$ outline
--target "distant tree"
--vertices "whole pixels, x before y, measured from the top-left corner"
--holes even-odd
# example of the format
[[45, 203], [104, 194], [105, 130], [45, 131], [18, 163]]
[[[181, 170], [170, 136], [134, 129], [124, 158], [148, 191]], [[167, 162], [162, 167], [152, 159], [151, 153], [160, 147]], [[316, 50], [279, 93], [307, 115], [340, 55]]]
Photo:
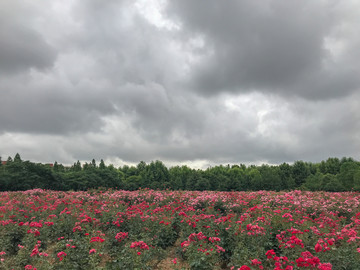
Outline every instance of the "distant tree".
[[336, 176], [328, 173], [329, 174], [325, 174], [322, 180], [322, 190], [326, 191], [335, 192], [343, 191], [344, 189], [344, 188]]
[[230, 166], [226, 166], [220, 165], [218, 166], [212, 167], [205, 171], [204, 175], [208, 180], [210, 185], [210, 189], [213, 190], [229, 191], [233, 188], [236, 188], [236, 183], [231, 183], [232, 180], [230, 179], [229, 174], [230, 170], [231, 170]]
[[359, 168], [354, 172], [353, 179], [353, 188], [354, 190], [359, 192], [360, 190], [360, 168]]
[[247, 189], [247, 184], [245, 180], [245, 174], [243, 169], [239, 166], [232, 166], [229, 172], [229, 177], [230, 179], [228, 188], [231, 190], [237, 191], [242, 190], [242, 191]]
[[207, 179], [209, 183], [209, 190], [219, 190], [219, 186], [221, 182], [221, 181], [218, 176], [218, 175], [212, 172], [208, 169], [206, 169], [203, 173], [203, 177]]
[[305, 182], [302, 186], [311, 191], [316, 191], [321, 190], [323, 182], [324, 175], [319, 171], [314, 175], [313, 174], [308, 176]]
[[56, 160], [53, 166], [53, 170], [56, 172], [63, 172], [65, 171], [65, 167], [61, 164], [59, 164]]
[[124, 185], [125, 183], [125, 188], [132, 191], [137, 189], [142, 186], [140, 186], [141, 181], [141, 177], [139, 176], [133, 175], [127, 178], [126, 179]]
[[97, 167], [95, 159], [92, 159], [91, 166], [91, 167], [96, 168]]
[[283, 164], [279, 165], [279, 173], [281, 184], [281, 189], [283, 190], [287, 190], [295, 188], [296, 185], [295, 182], [294, 178], [292, 176], [292, 167], [287, 163], [281, 163]]
[[100, 187], [111, 188], [121, 188], [131, 190], [147, 187], [155, 189], [166, 189], [164, 188], [195, 190], [220, 190], [224, 191], [239, 190], [287, 190], [300, 187], [307, 190], [318, 191], [316, 190], [337, 191], [351, 190], [360, 191], [360, 163], [351, 158], [330, 158], [319, 163], [308, 163], [301, 161], [297, 161], [292, 165], [285, 163], [278, 166], [263, 165], [259, 166], [252, 165], [248, 167], [243, 164], [210, 167], [205, 170], [195, 170], [185, 166], [176, 166], [169, 169], [160, 161], [152, 161], [149, 165], [142, 161], [135, 167], [125, 165], [117, 169], [112, 165], [106, 166], [102, 158], [98, 167], [94, 158], [90, 163], [85, 163], [83, 168], [79, 160], [69, 168], [55, 162], [53, 167], [22, 160], [18, 152], [13, 159], [9, 156], [5, 166], [1, 164], [2, 159], [0, 156], [0, 190], [24, 190], [34, 188], [40, 188], [60, 190], [83, 190]]
[[354, 176], [357, 171], [359, 168], [360, 167], [357, 162], [353, 161], [349, 161], [343, 163], [340, 168], [340, 172], [337, 176], [337, 177], [339, 181], [343, 186], [345, 190], [350, 190], [353, 188], [354, 184]]
[[79, 160], [75, 163], [74, 164], [71, 169], [74, 171], [81, 171], [82, 169], [82, 167], [80, 161]]
[[127, 178], [131, 176], [136, 176], [138, 172], [137, 168], [133, 166], [124, 165], [124, 166], [119, 168], [119, 170], [123, 172], [125, 177], [126, 178]]
[[14, 162], [22, 162], [21, 158], [19, 154], [20, 153], [16, 153], [16, 155], [14, 157]]
[[249, 167], [248, 170], [247, 175], [249, 176], [250, 182], [250, 189], [253, 190], [263, 190], [264, 188], [262, 178], [260, 173], [257, 167], [253, 166], [255, 167]]
[[104, 169], [100, 169], [100, 165], [99, 168], [96, 172], [96, 173], [100, 178], [104, 187], [115, 188], [123, 188], [123, 174], [121, 171], [117, 170], [112, 166], [110, 166]]
[[85, 162], [82, 167], [83, 170], [86, 171], [92, 169], [92, 168], [91, 164], [90, 164], [86, 162]]
[[319, 166], [318, 164], [310, 163], [312, 162], [307, 162], [305, 163], [308, 168], [309, 172], [309, 174], [314, 174], [319, 170]]
[[340, 166], [345, 163], [348, 162], [355, 162], [353, 158], [349, 157], [344, 157], [342, 158], [341, 158], [340, 162]]
[[341, 163], [340, 165], [340, 160], [337, 158], [330, 158], [326, 161], [327, 167], [327, 173], [329, 173], [334, 174], [334, 175], [339, 173], [340, 171]]
[[337, 158], [329, 158], [325, 161], [321, 161], [319, 168], [321, 173], [325, 174], [329, 173], [335, 175], [339, 173], [341, 164], [339, 159]]
[[142, 183], [143, 183], [145, 187], [149, 187], [153, 186], [154, 181], [159, 183], [154, 185], [157, 186], [162, 186], [165, 182], [169, 182], [169, 173], [167, 168], [161, 161], [157, 160], [155, 162], [153, 161], [148, 165], [145, 168], [145, 169], [141, 175], [142, 179]]
[[178, 166], [172, 167], [169, 169], [169, 175], [170, 185], [172, 189], [179, 190], [185, 190], [186, 188], [187, 180], [193, 173], [193, 169], [192, 169], [185, 165], [181, 166], [182, 167]]
[[297, 161], [293, 164], [292, 169], [292, 177], [294, 178], [296, 186], [298, 187], [302, 185], [306, 180], [306, 178], [310, 175], [310, 171], [306, 163], [302, 161]]
[[195, 185], [195, 189], [199, 191], [209, 190], [210, 186], [208, 179], [205, 178], [200, 176], [197, 180], [196, 184]]
[[106, 166], [102, 158], [99, 165], [99, 169], [103, 170], [106, 169]]
[[211, 187], [214, 181], [215, 182], [217, 183], [217, 187], [213, 190], [226, 191], [231, 191], [231, 186], [232, 186], [230, 178], [225, 174], [213, 174], [212, 177], [210, 184]]
[[59, 165], [57, 161], [55, 161], [53, 168], [54, 171], [58, 172], [59, 170]]
[[201, 179], [201, 176], [198, 170], [194, 170], [188, 177], [186, 183], [185, 189], [188, 190], [196, 190], [198, 181]]
[[280, 171], [278, 167], [276, 166], [263, 165], [258, 168], [258, 169], [261, 175], [261, 189], [270, 190], [274, 190], [278, 191], [281, 190], [281, 184]]
[[145, 163], [147, 162], [141, 161], [140, 161], [136, 167], [137, 169], [137, 174], [140, 175], [146, 171], [147, 164]]
[[64, 171], [54, 171], [52, 175], [54, 180], [51, 186], [51, 189], [56, 190], [66, 190], [70, 189], [66, 186], [64, 178]]
[[11, 174], [6, 170], [5, 169], [6, 166], [3, 166], [0, 171], [0, 191], [3, 191], [12, 190], [11, 187]]

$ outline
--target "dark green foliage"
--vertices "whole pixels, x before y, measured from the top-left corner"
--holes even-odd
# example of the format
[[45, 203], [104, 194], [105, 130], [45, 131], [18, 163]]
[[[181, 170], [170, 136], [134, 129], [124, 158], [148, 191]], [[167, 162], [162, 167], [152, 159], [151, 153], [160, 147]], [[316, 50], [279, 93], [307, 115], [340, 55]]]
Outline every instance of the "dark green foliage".
[[335, 175], [339, 173], [341, 164], [339, 159], [337, 158], [329, 158], [325, 161], [322, 161], [319, 165], [319, 169], [321, 173], [325, 174], [329, 173]]
[[187, 180], [189, 177], [193, 172], [193, 170], [186, 166], [181, 166], [183, 167], [177, 166], [176, 166], [169, 169], [169, 178], [171, 189], [176, 190], [183, 190], [185, 189]]
[[294, 178], [296, 186], [301, 186], [306, 180], [306, 179], [310, 174], [310, 170], [308, 164], [302, 161], [296, 161], [292, 167], [292, 177]]
[[334, 192], [341, 191], [360, 191], [360, 163], [351, 158], [330, 158], [319, 163], [313, 163], [298, 161], [291, 165], [286, 163], [277, 166], [263, 165], [259, 166], [251, 165], [247, 167], [243, 164], [211, 167], [205, 170], [197, 170], [184, 166], [176, 166], [168, 169], [161, 161], [153, 161], [147, 165], [143, 160], [136, 167], [125, 165], [117, 169], [112, 165], [106, 166], [103, 160], [97, 165], [95, 159], [82, 165], [79, 160], [68, 168], [56, 162], [53, 166], [21, 160], [20, 154], [16, 154], [13, 160], [10, 156], [3, 164], [0, 156], [0, 191], [6, 191], [25, 190], [37, 188], [59, 190], [84, 190], [102, 187], [107, 188], [134, 190], [141, 188], [181, 190], [215, 190], [222, 191], [273, 190], [277, 191], [282, 190], [302, 189], [314, 191], [322, 190]]
[[22, 241], [22, 240], [26, 233], [24, 228], [21, 227], [16, 225], [12, 225], [9, 230], [2, 230], [0, 234], [1, 239], [0, 244], [0, 249], [5, 252], [9, 255], [15, 255], [18, 251], [19, 250], [18, 246]]
[[308, 176], [305, 183], [301, 186], [307, 190], [313, 191], [317, 191], [322, 189], [322, 185], [324, 176], [321, 172], [317, 172], [316, 174]]

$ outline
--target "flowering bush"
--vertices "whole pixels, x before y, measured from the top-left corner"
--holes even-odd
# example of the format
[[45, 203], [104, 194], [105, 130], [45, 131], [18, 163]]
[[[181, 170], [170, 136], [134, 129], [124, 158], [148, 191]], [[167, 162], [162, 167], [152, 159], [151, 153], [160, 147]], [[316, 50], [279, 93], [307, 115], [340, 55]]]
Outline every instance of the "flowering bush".
[[194, 233], [190, 234], [187, 240], [181, 243], [182, 248], [186, 258], [187, 258], [191, 269], [210, 269], [220, 263], [220, 258], [219, 253], [225, 252], [224, 248], [218, 245], [221, 239], [217, 237], [207, 237], [201, 232], [198, 233]]
[[196, 192], [140, 190], [136, 191], [111, 191], [93, 190], [89, 192], [63, 192], [38, 190], [19, 192], [0, 192], [0, 269], [145, 269], [159, 269], [161, 263], [167, 260], [173, 268], [198, 269], [294, 269], [358, 269], [360, 258], [360, 194], [354, 192], [334, 193], [301, 191], [281, 192]]

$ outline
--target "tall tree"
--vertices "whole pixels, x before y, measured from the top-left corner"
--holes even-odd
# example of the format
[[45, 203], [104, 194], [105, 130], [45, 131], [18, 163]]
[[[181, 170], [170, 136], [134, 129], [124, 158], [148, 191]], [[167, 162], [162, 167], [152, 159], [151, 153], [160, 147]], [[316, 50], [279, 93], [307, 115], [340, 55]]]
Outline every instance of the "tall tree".
[[357, 171], [359, 168], [360, 167], [358, 163], [354, 161], [349, 161], [343, 163], [340, 168], [340, 172], [337, 176], [338, 179], [345, 189], [346, 190], [350, 190], [353, 188], [354, 184], [354, 176]]
[[322, 161], [320, 164], [319, 168], [322, 173], [325, 174], [329, 173], [335, 175], [339, 173], [340, 172], [340, 168], [341, 164], [339, 159], [337, 158], [329, 158], [325, 161]]
[[250, 182], [250, 189], [253, 190], [263, 190], [264, 188], [262, 178], [260, 173], [257, 167], [253, 166], [254, 167], [248, 167], [248, 170], [247, 175], [249, 176]]
[[279, 165], [279, 174], [281, 181], [281, 189], [283, 190], [287, 190], [295, 188], [296, 184], [295, 185], [295, 181], [292, 175], [292, 167], [287, 163], [281, 163], [283, 164]]
[[14, 155], [14, 162], [21, 162], [22, 161], [19, 153], [16, 153], [15, 157]]
[[169, 174], [170, 184], [173, 189], [179, 190], [184, 190], [186, 187], [187, 180], [190, 176], [192, 173], [192, 169], [185, 165], [181, 166], [182, 167], [178, 166], [172, 167], [169, 169]]
[[323, 180], [324, 176], [319, 170], [317, 173], [313, 175], [309, 175], [306, 180], [302, 187], [311, 191], [316, 191], [321, 190], [323, 184]]
[[99, 165], [99, 169], [103, 170], [106, 169], [106, 166], [102, 158]]
[[322, 180], [322, 190], [333, 192], [339, 191], [343, 191], [344, 190], [344, 186], [343, 186], [335, 175], [328, 173], [329, 174], [325, 174]]
[[169, 182], [169, 173], [167, 168], [161, 161], [157, 160], [155, 162], [153, 161], [148, 165], [147, 165], [145, 170], [143, 174], [143, 180], [146, 188], [147, 187], [155, 187], [162, 186], [165, 182]]
[[97, 167], [95, 159], [92, 159], [91, 164], [92, 167], [95, 168]]
[[75, 162], [71, 168], [72, 171], [81, 171], [82, 169], [82, 167], [80, 162], [79, 159], [76, 163]]
[[310, 174], [309, 168], [308, 167], [306, 163], [302, 161], [297, 161], [293, 164], [292, 169], [292, 175], [295, 181], [296, 186], [299, 187], [306, 181], [306, 179]]

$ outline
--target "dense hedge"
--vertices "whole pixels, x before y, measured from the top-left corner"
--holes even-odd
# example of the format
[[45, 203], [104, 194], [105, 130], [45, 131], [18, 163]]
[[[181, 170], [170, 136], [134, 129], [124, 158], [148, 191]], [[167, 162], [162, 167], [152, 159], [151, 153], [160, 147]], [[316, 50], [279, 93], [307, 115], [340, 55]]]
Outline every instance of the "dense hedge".
[[21, 160], [19, 153], [13, 158], [9, 157], [6, 162], [0, 162], [0, 190], [26, 190], [36, 188], [59, 190], [84, 190], [101, 187], [108, 188], [119, 188], [127, 190], [134, 190], [141, 188], [184, 190], [217, 190], [221, 191], [274, 190], [288, 190], [299, 189], [315, 191], [321, 190], [328, 191], [360, 191], [360, 163], [351, 158], [330, 158], [319, 163], [297, 161], [292, 164], [285, 163], [275, 166], [263, 165], [259, 166], [232, 165], [211, 167], [205, 170], [198, 170], [192, 169], [187, 166], [177, 166], [168, 168], [160, 161], [154, 161], [148, 164], [142, 161], [136, 166], [124, 166], [116, 168], [112, 165], [106, 166], [102, 160], [98, 165], [94, 159], [89, 163], [82, 164], [78, 161], [71, 166], [67, 167], [56, 162], [53, 166]]

